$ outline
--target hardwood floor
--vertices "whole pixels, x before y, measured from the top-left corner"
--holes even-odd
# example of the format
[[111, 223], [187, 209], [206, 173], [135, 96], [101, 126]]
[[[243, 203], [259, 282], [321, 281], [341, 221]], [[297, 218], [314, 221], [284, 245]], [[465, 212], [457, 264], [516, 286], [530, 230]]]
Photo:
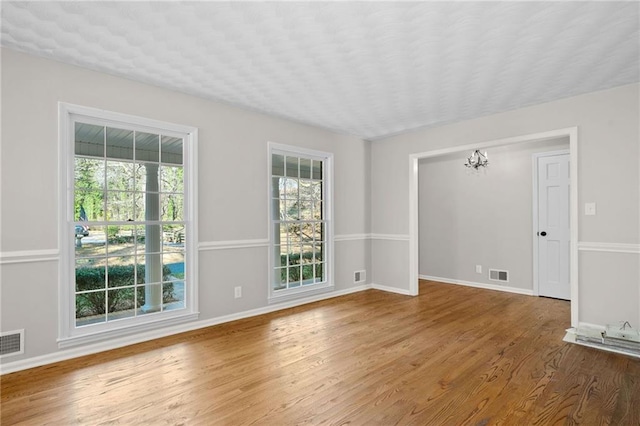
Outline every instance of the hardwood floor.
[[422, 281], [419, 297], [409, 297], [372, 290], [329, 300], [8, 375], [1, 377], [1, 424], [110, 425], [243, 425], [342, 424], [363, 425], [483, 425], [594, 424], [640, 425], [640, 360], [561, 342], [570, 317], [568, 302]]

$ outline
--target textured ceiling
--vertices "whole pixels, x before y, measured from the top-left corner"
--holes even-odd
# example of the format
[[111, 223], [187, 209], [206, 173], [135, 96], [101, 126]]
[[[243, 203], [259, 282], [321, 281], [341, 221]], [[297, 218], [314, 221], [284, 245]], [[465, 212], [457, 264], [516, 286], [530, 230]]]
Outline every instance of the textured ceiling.
[[277, 2], [20, 2], [2, 1], [2, 46], [236, 105], [370, 139], [374, 139], [415, 128], [462, 120], [639, 81], [639, 2], [317, 2], [307, 3]]

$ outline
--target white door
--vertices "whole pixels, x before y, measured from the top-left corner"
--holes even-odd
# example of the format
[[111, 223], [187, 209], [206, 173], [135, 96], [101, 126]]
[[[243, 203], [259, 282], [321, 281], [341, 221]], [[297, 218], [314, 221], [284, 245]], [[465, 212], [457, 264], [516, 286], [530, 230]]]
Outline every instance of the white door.
[[561, 155], [543, 156], [538, 157], [537, 166], [538, 174], [538, 229], [535, 236], [538, 242], [538, 295], [570, 300], [569, 260], [570, 244], [569, 203], [570, 185], [569, 154], [559, 154]]

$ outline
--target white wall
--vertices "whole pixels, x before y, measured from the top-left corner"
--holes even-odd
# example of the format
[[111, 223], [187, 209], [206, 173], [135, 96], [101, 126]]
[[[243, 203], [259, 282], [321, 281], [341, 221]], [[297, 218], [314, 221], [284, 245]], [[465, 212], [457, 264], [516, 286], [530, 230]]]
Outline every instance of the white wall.
[[[371, 270], [370, 241], [363, 236], [370, 230], [370, 144], [355, 137], [347, 136], [140, 83], [2, 49], [1, 203], [2, 207], [0, 248], [1, 256], [1, 331], [25, 329], [25, 354], [4, 359], [2, 364], [61, 355], [57, 345], [57, 316], [59, 244], [57, 233], [59, 196], [57, 151], [58, 147], [58, 101], [65, 102], [197, 127], [199, 131], [199, 240], [201, 244], [223, 241], [237, 242], [268, 239], [267, 180], [267, 145], [270, 141], [334, 153], [334, 227], [336, 236], [353, 236], [335, 243], [335, 292], [354, 289], [353, 270]], [[203, 250], [199, 254], [199, 284], [200, 320], [211, 322], [226, 316], [267, 307], [267, 246], [261, 247]], [[233, 287], [243, 285], [243, 298], [234, 300]]]
[[[473, 283], [504, 286], [529, 291], [533, 291], [533, 208], [532, 153], [554, 151], [569, 148], [569, 141], [565, 139], [490, 148], [488, 152], [490, 160], [489, 166], [476, 172], [462, 165], [470, 152], [458, 153], [423, 159], [419, 162], [419, 274], [423, 275]], [[509, 282], [505, 283], [488, 280], [488, 269], [509, 270]], [[482, 265], [482, 273], [476, 273], [475, 265]]]
[[[401, 135], [372, 142], [372, 233], [408, 238], [409, 226], [409, 155], [418, 153], [577, 126], [578, 132], [579, 250], [579, 322], [598, 324], [614, 323], [623, 319], [629, 319], [635, 327], [640, 326], [640, 306], [638, 261], [640, 250], [640, 182], [638, 169], [640, 131], [639, 84], [633, 84], [471, 120], [433, 128], [421, 129]], [[378, 240], [373, 242], [374, 283], [409, 291], [408, 271], [408, 240], [399, 247], [398, 241]], [[598, 215], [584, 216], [584, 202], [596, 202]], [[397, 261], [399, 251], [405, 256], [401, 263]], [[605, 271], [618, 271], [609, 276]], [[395, 261], [384, 262], [387, 257]], [[593, 270], [602, 272], [594, 275]]]

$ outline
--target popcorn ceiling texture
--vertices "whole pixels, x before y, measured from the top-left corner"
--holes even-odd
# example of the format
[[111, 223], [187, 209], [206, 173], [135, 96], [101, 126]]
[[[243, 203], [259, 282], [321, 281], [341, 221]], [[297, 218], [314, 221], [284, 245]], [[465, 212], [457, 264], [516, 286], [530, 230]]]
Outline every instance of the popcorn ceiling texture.
[[230, 2], [2, 2], [2, 45], [9, 48], [252, 109], [372, 140], [416, 128], [458, 121], [639, 81], [639, 2], [418, 2], [408, 3], [380, 2]]

